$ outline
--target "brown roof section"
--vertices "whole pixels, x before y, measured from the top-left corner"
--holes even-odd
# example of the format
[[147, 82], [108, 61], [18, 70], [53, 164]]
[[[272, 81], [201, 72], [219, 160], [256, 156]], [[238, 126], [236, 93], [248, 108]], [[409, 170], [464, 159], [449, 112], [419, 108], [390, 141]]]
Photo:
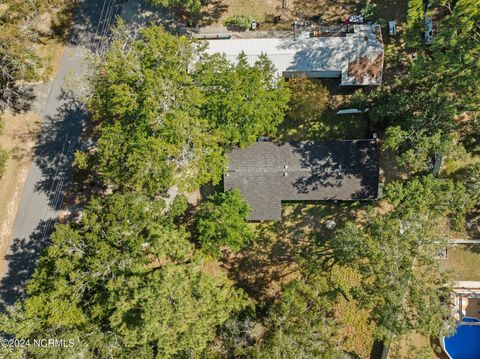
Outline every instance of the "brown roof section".
[[239, 187], [243, 196], [252, 209], [249, 220], [279, 220], [281, 216], [281, 201], [356, 200], [365, 200], [377, 198], [378, 183], [378, 149], [375, 140], [354, 140], [352, 141], [339, 141], [317, 142], [309, 141], [284, 143], [258, 142], [245, 149], [237, 149], [231, 152], [228, 156], [230, 160], [227, 172], [224, 177], [224, 191]]

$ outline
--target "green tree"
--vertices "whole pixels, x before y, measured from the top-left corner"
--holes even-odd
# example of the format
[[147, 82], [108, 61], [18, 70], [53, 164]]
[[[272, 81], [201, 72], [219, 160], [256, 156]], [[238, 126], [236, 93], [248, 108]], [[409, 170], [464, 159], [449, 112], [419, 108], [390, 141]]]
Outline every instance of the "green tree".
[[243, 199], [239, 190], [235, 189], [225, 193], [218, 193], [211, 196], [201, 205], [199, 210], [196, 215], [196, 225], [197, 239], [205, 250], [210, 253], [215, 255], [219, 255], [220, 247], [224, 245], [229, 247], [234, 251], [238, 251], [253, 239], [253, 232], [249, 227], [247, 221], [250, 211], [249, 207]]
[[288, 117], [293, 120], [306, 124], [310, 123], [313, 121], [318, 121], [323, 112], [328, 108], [330, 100], [330, 95], [326, 87], [305, 77], [295, 77], [288, 80], [288, 86], [292, 93], [288, 111]]
[[251, 350], [254, 358], [319, 358], [332, 359], [349, 357], [339, 349], [337, 326], [332, 318], [332, 314], [334, 301], [325, 294], [329, 289], [325, 278], [306, 281], [298, 280], [291, 283], [285, 288], [282, 298], [272, 307], [266, 321], [268, 331], [263, 341]]
[[462, 111], [478, 111], [480, 107], [480, 63], [478, 59], [480, 55], [480, 8], [478, 0], [461, 0], [457, 1], [443, 0], [439, 2], [450, 12], [438, 25], [438, 30], [434, 37], [434, 42], [432, 48], [432, 55], [420, 71], [422, 78], [431, 77], [431, 83], [441, 82], [445, 92], [452, 94]]
[[[434, 35], [434, 42], [428, 54], [419, 52], [406, 73], [398, 78], [391, 86], [386, 86], [376, 91], [371, 112], [372, 119], [380, 122], [387, 126], [397, 126], [387, 130], [386, 146], [399, 150], [399, 162], [406, 165], [414, 171], [422, 171], [428, 168], [433, 157], [440, 154], [447, 156], [455, 154], [460, 135], [470, 134], [466, 142], [470, 149], [475, 149], [476, 145], [469, 140], [478, 137], [474, 120], [461, 122], [457, 120], [460, 115], [475, 118], [475, 113], [478, 109], [480, 89], [479, 68], [480, 41], [479, 30], [480, 13], [477, 0], [461, 0], [457, 1], [441, 1], [440, 5], [446, 9], [444, 18], [436, 24], [439, 28]], [[407, 37], [411, 29], [417, 36], [418, 28], [423, 26], [423, 3], [415, 0], [409, 2], [410, 11], [416, 14], [407, 26]]]
[[[331, 238], [318, 237], [309, 257], [312, 262], [308, 264], [312, 271], [336, 265], [352, 268], [361, 275], [361, 283], [344, 294], [358, 301], [359, 305], [369, 310], [377, 326], [377, 337], [388, 341], [394, 336], [399, 336], [413, 332], [421, 333], [427, 336], [438, 336], [445, 331], [445, 320], [448, 320], [450, 311], [448, 300], [450, 291], [448, 275], [440, 270], [438, 255], [446, 243], [444, 231], [446, 221], [455, 227], [464, 222], [466, 212], [474, 207], [475, 202], [462, 185], [450, 180], [442, 180], [429, 176], [421, 179], [415, 178], [406, 184], [394, 183], [386, 188], [387, 199], [394, 209], [382, 216], [370, 211], [361, 225], [351, 222], [338, 229]], [[315, 264], [315, 258], [319, 258], [322, 265]]]
[[465, 181], [465, 185], [466, 189], [471, 196], [472, 196], [475, 201], [475, 199], [480, 202], [480, 163], [475, 163], [477, 164], [470, 165], [468, 166]]
[[99, 62], [96, 75], [92, 79], [93, 95], [88, 106], [99, 126], [98, 150], [91, 161], [81, 157], [83, 164], [93, 163], [94, 168], [105, 182], [117, 189], [143, 192], [149, 195], [161, 194], [175, 184], [183, 191], [193, 190], [208, 182], [218, 183], [226, 167], [226, 160], [223, 155], [224, 150], [236, 144], [247, 145], [253, 142], [259, 135], [273, 131], [282, 118], [287, 101], [282, 82], [275, 79], [271, 65], [266, 59], [260, 59], [253, 67], [242, 61], [237, 65], [232, 65], [225, 58], [205, 56], [202, 49], [187, 38], [170, 35], [157, 26], [141, 29], [139, 38], [133, 39], [121, 23], [109, 52]]
[[218, 182], [225, 167], [225, 160], [218, 142], [218, 134], [200, 114], [200, 109], [205, 99], [189, 70], [193, 64], [193, 59], [200, 55], [189, 39], [168, 34], [156, 26], [142, 29], [140, 38], [132, 40], [121, 25], [117, 36], [93, 80], [94, 95], [89, 106], [96, 120], [101, 123], [100, 136], [96, 155], [97, 170], [104, 181], [118, 188], [140, 191], [150, 194], [160, 193], [176, 183], [182, 189], [191, 190], [208, 181]]
[[161, 7], [176, 8], [184, 10], [188, 12], [193, 15], [198, 15], [201, 9], [202, 4], [200, 0], [143, 0], [152, 5]]
[[244, 307], [247, 303], [242, 293], [232, 288], [231, 283], [220, 274], [214, 277], [202, 270], [203, 260], [195, 251], [185, 232], [172, 224], [170, 216], [164, 214], [164, 201], [152, 201], [142, 196], [114, 194], [101, 200], [93, 200], [84, 211], [79, 224], [58, 225], [52, 237], [52, 244], [42, 257], [28, 286], [28, 297], [2, 316], [1, 331], [23, 338], [58, 337], [73, 339], [77, 345], [67, 350], [48, 351], [32, 347], [25, 349], [36, 357], [52, 357], [67, 358], [80, 355], [93, 358], [109, 353], [115, 357], [159, 357], [163, 358], [199, 355], [215, 335], [215, 327], [221, 324], [232, 314]]
[[202, 109], [202, 115], [217, 126], [221, 131], [222, 142], [229, 147], [235, 144], [245, 147], [253, 143], [261, 135], [273, 135], [276, 131], [278, 125], [283, 121], [290, 94], [283, 80], [276, 77], [274, 68], [271, 62], [266, 56], [262, 55], [253, 66], [248, 65], [247, 56], [243, 53], [239, 56], [237, 65], [230, 64], [224, 57], [214, 56], [208, 61], [199, 66], [197, 76], [207, 100]]
[[373, 20], [377, 13], [377, 5], [373, 3], [369, 2], [367, 2], [364, 8], [362, 8], [360, 12], [364, 19], [367, 20]]
[[421, 36], [424, 30], [424, 21], [425, 17], [424, 12], [424, 4], [423, 0], [408, 0], [407, 20], [405, 28], [404, 37], [406, 44], [409, 48], [418, 49], [422, 44]]
[[449, 96], [441, 94], [440, 85], [419, 84], [415, 79], [405, 78], [403, 82], [389, 91], [381, 90], [375, 95], [370, 115], [373, 120], [386, 126], [385, 147], [399, 151], [398, 162], [415, 172], [424, 171], [430, 168], [435, 156], [452, 154], [456, 142], [455, 131], [458, 127], [455, 117], [456, 111], [454, 102]]
[[41, 35], [52, 35], [43, 33], [44, 24], [41, 22], [45, 13], [59, 6], [64, 0], [27, 1], [19, 0], [6, 0], [2, 1], [3, 8], [0, 17], [0, 112], [8, 107], [12, 108], [19, 107], [20, 109], [25, 96], [25, 90], [21, 85], [22, 82], [33, 82], [41, 79], [44, 65], [35, 50], [35, 43], [38, 43]]
[[23, 96], [22, 88], [18, 85], [19, 81], [25, 81], [29, 82], [37, 80], [40, 78], [39, 72], [41, 65], [39, 57], [35, 54], [31, 48], [23, 46], [27, 39], [27, 35], [25, 35], [16, 27], [10, 25], [7, 29], [7, 25], [0, 23], [0, 111], [13, 106], [21, 100]]

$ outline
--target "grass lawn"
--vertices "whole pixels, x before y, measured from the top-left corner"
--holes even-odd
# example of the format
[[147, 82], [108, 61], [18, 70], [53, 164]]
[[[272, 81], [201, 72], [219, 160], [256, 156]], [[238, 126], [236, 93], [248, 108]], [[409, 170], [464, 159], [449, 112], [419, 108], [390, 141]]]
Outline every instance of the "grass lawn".
[[362, 115], [336, 115], [334, 111], [330, 110], [324, 113], [319, 120], [315, 120], [307, 123], [299, 123], [293, 119], [288, 119], [281, 125], [279, 139], [284, 141], [301, 140], [337, 140], [360, 139], [368, 138], [368, 126], [367, 122]]
[[[351, 88], [339, 87], [339, 79], [310, 79], [315, 85], [323, 87], [325, 92], [325, 96], [328, 96], [328, 105], [324, 110], [324, 106], [318, 106], [318, 99], [313, 97], [308, 100], [308, 107], [316, 109], [313, 114], [308, 111], [301, 110], [299, 115], [286, 115], [285, 120], [279, 127], [277, 139], [283, 141], [317, 140], [317, 141], [336, 140], [365, 139], [369, 137], [369, 126], [368, 119], [364, 114], [341, 115], [335, 113], [340, 109], [349, 108], [350, 99], [355, 90]], [[290, 105], [294, 107], [294, 101], [303, 101], [296, 99], [296, 96], [292, 96]], [[314, 88], [306, 91], [305, 94], [317, 90]], [[307, 118], [299, 119], [301, 113]], [[293, 92], [298, 91], [294, 84]]]
[[[432, 344], [428, 338], [424, 336], [419, 334], [414, 333], [409, 335], [395, 340], [392, 344], [390, 349], [390, 353], [389, 357], [399, 359], [421, 358], [425, 359], [429, 358], [434, 359], [439, 358], [443, 358], [443, 356], [439, 356], [432, 347]], [[435, 348], [438, 352], [442, 351], [440, 347]]]
[[473, 246], [459, 245], [455, 247], [449, 247], [447, 253], [448, 259], [442, 261], [442, 269], [453, 272], [453, 279], [459, 281], [480, 281], [480, 245]]

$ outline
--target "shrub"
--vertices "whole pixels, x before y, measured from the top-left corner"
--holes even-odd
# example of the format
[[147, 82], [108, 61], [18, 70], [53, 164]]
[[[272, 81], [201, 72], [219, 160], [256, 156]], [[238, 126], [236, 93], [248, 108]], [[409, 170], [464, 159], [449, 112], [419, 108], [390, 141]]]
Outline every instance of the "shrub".
[[4, 174], [6, 166], [6, 163], [9, 157], [9, 155], [8, 151], [1, 148], [0, 149], [0, 178], [2, 178]]
[[250, 28], [252, 23], [254, 19], [251, 15], [247, 15], [246, 14], [242, 15], [235, 15], [230, 17], [225, 20], [224, 24], [229, 28], [233, 28], [237, 29], [246, 30]]
[[[9, 157], [9, 155], [8, 151], [0, 147], [0, 180], [3, 176], [5, 171], [6, 165], [6, 163]], [[0, 117], [0, 134], [2, 134], [3, 133], [4, 123], [2, 119]]]
[[361, 13], [362, 17], [366, 20], [372, 20], [373, 16], [374, 18], [377, 12], [377, 5], [372, 3], [368, 3], [361, 11]]

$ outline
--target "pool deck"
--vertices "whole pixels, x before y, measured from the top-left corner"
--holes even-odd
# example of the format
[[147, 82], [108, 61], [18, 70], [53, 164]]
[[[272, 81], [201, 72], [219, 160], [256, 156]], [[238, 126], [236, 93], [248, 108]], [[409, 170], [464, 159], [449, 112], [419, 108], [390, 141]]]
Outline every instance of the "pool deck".
[[[442, 348], [446, 354], [451, 359], [466, 359], [479, 358], [480, 353], [476, 344], [480, 339], [480, 282], [476, 281], [461, 281], [456, 283], [452, 295], [452, 313], [458, 322], [455, 334], [450, 337], [442, 337], [440, 340]], [[449, 345], [449, 350], [446, 349]]]
[[480, 282], [466, 281], [456, 283], [453, 293], [453, 304], [452, 313], [457, 320], [461, 322], [464, 317], [476, 318], [480, 320]]

